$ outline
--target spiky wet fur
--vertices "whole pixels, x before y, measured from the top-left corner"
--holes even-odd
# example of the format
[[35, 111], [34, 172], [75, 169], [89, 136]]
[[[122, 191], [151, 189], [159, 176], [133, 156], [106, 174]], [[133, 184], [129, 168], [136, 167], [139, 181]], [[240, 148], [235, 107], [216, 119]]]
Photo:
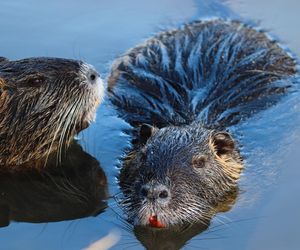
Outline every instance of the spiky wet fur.
[[[129, 218], [137, 218], [138, 224], [147, 225], [149, 217], [153, 214], [157, 214], [161, 223], [165, 225], [175, 224], [192, 223], [196, 221], [205, 223], [211, 217], [213, 209], [224, 199], [224, 196], [231, 194], [235, 189], [238, 178], [243, 166], [240, 158], [238, 152], [234, 152], [226, 159], [222, 159], [216, 155], [216, 151], [212, 148], [213, 143], [211, 137], [212, 131], [205, 130], [200, 126], [192, 126], [174, 127], [170, 126], [156, 131], [149, 140], [146, 145], [131, 152], [125, 160], [121, 171], [120, 182], [124, 193], [125, 199], [122, 204], [128, 213]], [[163, 204], [146, 202], [140, 195], [140, 191], [144, 183], [159, 183], [168, 187], [171, 195], [170, 202]], [[208, 166], [198, 169], [191, 167], [191, 162], [196, 155], [204, 155], [208, 157]]]
[[40, 159], [47, 160], [47, 156], [53, 151], [58, 150], [58, 158], [60, 157], [61, 149], [70, 142], [74, 135], [87, 126], [93, 119], [97, 106], [102, 98], [103, 88], [102, 84], [95, 86], [87, 83], [86, 75], [86, 71], [90, 66], [78, 61], [53, 58], [32, 58], [16, 61], [3, 60], [0, 65], [0, 164], [14, 168], [29, 161]]
[[[197, 21], [177, 29], [161, 33], [132, 49], [115, 61], [112, 67], [108, 89], [111, 101], [117, 108], [121, 117], [138, 129], [143, 122], [157, 127], [145, 143], [138, 137], [132, 150], [125, 159], [121, 172], [120, 183], [124, 193], [123, 206], [128, 213], [129, 219], [143, 225], [148, 224], [147, 218], [156, 213], [160, 221], [166, 225], [197, 221], [205, 221], [210, 218], [213, 210], [227, 195], [235, 189], [243, 167], [236, 144], [230, 154], [216, 154], [216, 146], [214, 142], [214, 134], [231, 126], [239, 123], [259, 112], [277, 103], [292, 87], [298, 80], [296, 73], [296, 63], [279, 45], [264, 33], [234, 21], [213, 20], [209, 21]], [[164, 208], [155, 202], [151, 203], [140, 196], [141, 185], [152, 182], [162, 183], [170, 189], [171, 197]], [[204, 154], [209, 163], [204, 168], [196, 169], [192, 167], [193, 157]]]

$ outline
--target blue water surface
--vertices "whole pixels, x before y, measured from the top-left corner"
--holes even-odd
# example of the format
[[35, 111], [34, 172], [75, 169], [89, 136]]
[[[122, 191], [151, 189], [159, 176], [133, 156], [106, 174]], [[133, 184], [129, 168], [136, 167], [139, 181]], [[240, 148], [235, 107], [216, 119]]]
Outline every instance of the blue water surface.
[[[1, 55], [13, 60], [27, 57], [46, 56], [80, 59], [94, 65], [105, 80], [108, 73], [111, 62], [119, 55], [159, 31], [176, 27], [191, 20], [214, 17], [240, 19], [242, 17], [221, 2], [212, 0], [155, 0], [151, 1], [131, 0], [81, 0], [77, 1], [65, 0], [42, 1], [38, 0], [0, 0], [0, 41]], [[299, 116], [292, 115], [282, 118], [282, 114], [287, 113], [286, 107], [290, 107], [288, 113], [299, 114], [297, 95], [270, 111], [264, 112], [251, 121], [236, 128], [232, 132], [238, 134], [243, 145], [242, 153], [246, 156], [247, 168], [242, 178], [241, 185], [242, 192], [235, 205], [229, 212], [220, 214], [213, 220], [209, 229], [186, 243], [185, 249], [298, 249], [300, 240], [298, 236], [300, 221], [299, 204], [300, 172], [298, 168], [300, 158], [299, 151], [300, 141], [298, 135]], [[9, 226], [0, 228], [0, 250], [75, 250], [83, 249], [113, 231], [120, 236], [120, 240], [111, 249], [144, 249], [142, 245], [132, 232], [118, 215], [123, 215], [112, 198], [108, 208], [96, 217], [90, 217], [69, 221], [42, 223], [11, 222]], [[106, 174], [110, 194], [115, 196], [119, 191], [116, 179], [118, 172], [117, 166], [124, 149], [129, 145], [130, 137], [123, 132], [130, 126], [116, 116], [115, 112], [106, 100], [98, 110], [96, 122], [79, 135], [79, 142], [88, 153], [97, 158]], [[278, 126], [283, 128], [289, 133], [278, 133]]]

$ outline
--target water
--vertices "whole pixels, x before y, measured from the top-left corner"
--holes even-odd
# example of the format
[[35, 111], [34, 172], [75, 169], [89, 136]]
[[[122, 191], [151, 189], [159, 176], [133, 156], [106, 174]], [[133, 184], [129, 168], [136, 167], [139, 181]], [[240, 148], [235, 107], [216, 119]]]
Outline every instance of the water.
[[[5, 186], [11, 202], [15, 204], [15, 219], [21, 221], [33, 221], [37, 223], [19, 222], [11, 222], [9, 226], [0, 228], [0, 250], [83, 249], [113, 231], [117, 243], [111, 249], [143, 249], [140, 240], [148, 245], [156, 241], [167, 248], [184, 246], [188, 249], [299, 249], [299, 232], [300, 218], [298, 209], [299, 205], [300, 172], [298, 170], [300, 138], [298, 128], [299, 116], [287, 116], [283, 123], [284, 113], [293, 114], [299, 113], [296, 97], [269, 111], [264, 112], [248, 123], [237, 128], [235, 134], [247, 134], [246, 138], [242, 138], [243, 146], [242, 152], [247, 156], [247, 167], [241, 182], [242, 192], [231, 210], [225, 213], [220, 213], [212, 222], [208, 230], [196, 226], [184, 234], [174, 232], [170, 235], [159, 234], [147, 236], [147, 232], [140, 231], [136, 232], [137, 238], [131, 228], [127, 229], [124, 223], [114, 211], [120, 212], [111, 198], [107, 204], [99, 202], [106, 187], [103, 181], [107, 178], [109, 193], [113, 195], [119, 192], [115, 178], [118, 172], [115, 166], [119, 163], [119, 159], [130, 138], [121, 131], [130, 127], [116, 116], [114, 110], [105, 102], [99, 109], [96, 122], [79, 136], [79, 142], [89, 155], [77, 154], [87, 157], [70, 173], [64, 173], [72, 185], [67, 187], [67, 196], [78, 182], [82, 193], [91, 202], [87, 210], [81, 209], [80, 202], [61, 204], [61, 198], [66, 194], [50, 182], [49, 187], [42, 188], [45, 180], [29, 178], [23, 182], [7, 179], [1, 179], [1, 187]], [[194, 19], [215, 16], [221, 17], [240, 18], [235, 12], [248, 19], [261, 19], [260, 25], [267, 28], [272, 28], [272, 33], [279, 36], [300, 57], [299, 39], [297, 29], [297, 1], [256, 1], [252, 4], [242, 1], [225, 1], [227, 7], [216, 1], [173, 0], [147, 1], [130, 0], [124, 1], [95, 0], [75, 1], [1, 0], [0, 7], [1, 55], [13, 59], [37, 56], [51, 56], [81, 59], [95, 65], [103, 77], [107, 76], [110, 64], [115, 57], [159, 31]], [[94, 173], [101, 173], [102, 186], [97, 186], [76, 177], [84, 164]], [[28, 193], [27, 190], [39, 197], [37, 204]], [[91, 197], [87, 196], [93, 186], [98, 187]], [[278, 125], [289, 133], [278, 133]], [[42, 209], [34, 211], [31, 207], [45, 207], [44, 214]], [[64, 185], [64, 181], [58, 177], [55, 182]], [[67, 219], [59, 222], [44, 222], [49, 221]], [[91, 156], [95, 157], [100, 163], [94, 162]]]

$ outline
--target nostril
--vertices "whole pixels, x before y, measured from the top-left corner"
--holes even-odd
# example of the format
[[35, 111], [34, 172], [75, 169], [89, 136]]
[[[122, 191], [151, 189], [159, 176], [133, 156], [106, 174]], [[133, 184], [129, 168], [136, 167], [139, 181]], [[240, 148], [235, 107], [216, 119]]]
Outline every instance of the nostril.
[[94, 84], [100, 76], [96, 70], [94, 69], [90, 69], [88, 72], [87, 76], [90, 83]]
[[166, 199], [169, 195], [168, 191], [166, 190], [162, 190], [159, 194], [159, 198], [162, 199]]
[[91, 74], [90, 77], [90, 78], [93, 82], [96, 78], [96, 75], [95, 74]]
[[146, 184], [147, 185], [143, 185], [140, 189], [140, 194], [143, 199], [151, 200], [152, 201], [157, 200], [159, 203], [159, 201], [163, 202], [162, 201], [170, 196], [170, 193], [167, 187], [163, 185], [159, 184], [153, 185], [154, 184], [150, 185]]

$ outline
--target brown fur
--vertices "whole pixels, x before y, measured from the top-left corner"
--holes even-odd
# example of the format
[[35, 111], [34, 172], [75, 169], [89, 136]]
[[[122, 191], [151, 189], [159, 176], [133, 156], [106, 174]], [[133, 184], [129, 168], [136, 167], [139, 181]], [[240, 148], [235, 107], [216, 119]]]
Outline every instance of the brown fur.
[[72, 60], [52, 58], [31, 58], [17, 61], [11, 61], [5, 60], [1, 62], [0, 67], [0, 165], [16, 169], [21, 165], [29, 161], [43, 159], [45, 163], [49, 154], [54, 151], [58, 150], [58, 161], [61, 149], [69, 143], [76, 133], [87, 127], [92, 120], [97, 106], [102, 99], [102, 84], [97, 72], [90, 66], [82, 62]]

